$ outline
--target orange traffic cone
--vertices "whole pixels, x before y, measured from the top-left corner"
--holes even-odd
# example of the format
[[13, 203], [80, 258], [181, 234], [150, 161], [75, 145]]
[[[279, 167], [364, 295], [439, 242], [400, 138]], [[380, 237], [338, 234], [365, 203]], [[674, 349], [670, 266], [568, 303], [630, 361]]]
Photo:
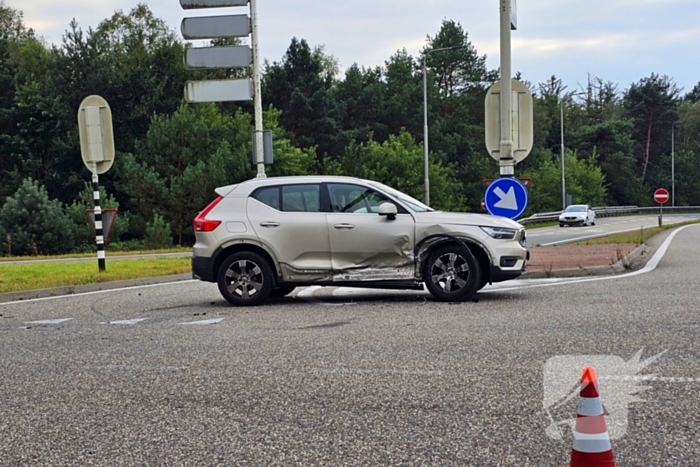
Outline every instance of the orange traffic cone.
[[574, 432], [573, 448], [569, 467], [615, 467], [615, 463], [607, 428], [602, 404], [598, 390], [598, 384], [595, 369], [587, 366], [583, 371], [578, 411]]

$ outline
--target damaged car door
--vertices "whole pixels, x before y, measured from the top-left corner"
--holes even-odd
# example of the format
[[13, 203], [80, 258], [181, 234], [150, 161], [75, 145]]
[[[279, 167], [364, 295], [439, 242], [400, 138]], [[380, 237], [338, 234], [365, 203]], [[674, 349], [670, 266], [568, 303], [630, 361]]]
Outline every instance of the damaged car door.
[[[377, 191], [365, 186], [346, 183], [326, 183], [330, 204], [330, 212], [327, 217], [330, 242], [333, 282], [413, 280], [415, 273], [415, 265], [413, 251], [415, 240], [415, 221], [412, 215], [404, 208]], [[380, 215], [379, 206], [388, 202], [397, 206], [397, 215]]]

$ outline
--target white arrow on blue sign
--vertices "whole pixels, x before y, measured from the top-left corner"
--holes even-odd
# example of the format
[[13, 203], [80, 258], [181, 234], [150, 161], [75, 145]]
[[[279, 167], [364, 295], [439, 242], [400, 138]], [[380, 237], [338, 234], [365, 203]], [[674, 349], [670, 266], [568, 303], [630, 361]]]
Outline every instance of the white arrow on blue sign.
[[514, 178], [503, 177], [495, 180], [487, 187], [484, 198], [487, 211], [492, 215], [515, 219], [522, 215], [527, 207], [528, 203], [528, 195], [527, 190], [523, 184], [518, 180]]

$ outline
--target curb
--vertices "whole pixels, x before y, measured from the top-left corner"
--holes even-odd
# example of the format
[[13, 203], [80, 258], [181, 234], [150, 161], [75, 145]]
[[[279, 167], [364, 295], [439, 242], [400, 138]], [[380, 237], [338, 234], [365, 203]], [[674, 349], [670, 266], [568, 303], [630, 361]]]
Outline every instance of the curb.
[[635, 270], [642, 267], [646, 264], [646, 259], [651, 256], [650, 252], [651, 248], [646, 243], [638, 246], [624, 257], [611, 265], [589, 268], [567, 269], [561, 270], [525, 272], [519, 279], [565, 278], [605, 275], [621, 274]]
[[3, 303], [34, 299], [56, 297], [81, 293], [112, 290], [139, 286], [160, 284], [183, 281], [192, 279], [192, 273], [181, 274], [117, 281], [80, 285], [22, 291], [0, 294], [0, 304]]

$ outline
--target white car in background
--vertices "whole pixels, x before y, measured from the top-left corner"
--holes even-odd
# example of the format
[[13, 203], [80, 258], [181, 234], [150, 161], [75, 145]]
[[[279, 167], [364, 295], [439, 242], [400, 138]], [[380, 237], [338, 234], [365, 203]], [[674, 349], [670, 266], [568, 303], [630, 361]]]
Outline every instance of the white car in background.
[[586, 226], [595, 225], [596, 215], [592, 208], [588, 205], [570, 205], [559, 215], [559, 223], [560, 227], [577, 225]]

